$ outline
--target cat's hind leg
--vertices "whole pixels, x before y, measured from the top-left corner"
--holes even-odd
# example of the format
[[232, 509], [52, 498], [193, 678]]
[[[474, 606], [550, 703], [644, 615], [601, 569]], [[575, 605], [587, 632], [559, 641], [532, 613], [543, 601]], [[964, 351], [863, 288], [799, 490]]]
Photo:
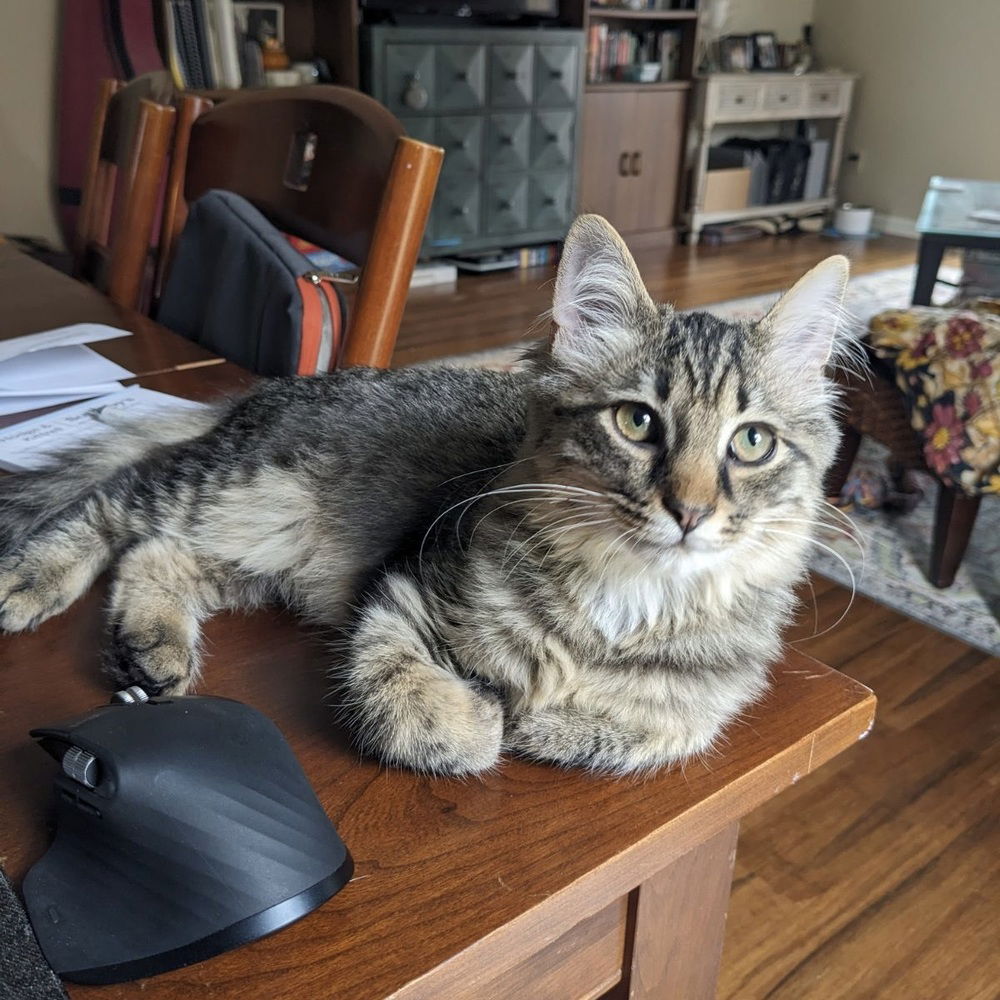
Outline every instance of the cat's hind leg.
[[198, 678], [201, 660], [199, 646], [200, 624], [221, 606], [230, 603], [225, 574], [199, 556], [183, 543], [165, 537], [153, 537], [135, 545], [124, 553], [118, 563], [109, 601], [109, 642], [104, 654], [105, 670], [119, 686], [140, 685], [150, 694], [182, 694], [191, 688]]
[[0, 558], [0, 631], [17, 632], [34, 628], [49, 618], [63, 611], [83, 594], [107, 565], [112, 555], [112, 548], [95, 503], [84, 502], [71, 512], [57, 517], [20, 540], [14, 540]]
[[346, 663], [341, 672], [343, 707], [361, 748], [388, 763], [430, 773], [463, 774], [485, 771], [496, 765], [500, 753], [503, 725], [503, 705], [498, 695], [459, 675], [437, 639], [430, 610], [414, 581], [400, 574], [390, 574], [383, 582], [382, 591], [364, 606], [352, 628]]

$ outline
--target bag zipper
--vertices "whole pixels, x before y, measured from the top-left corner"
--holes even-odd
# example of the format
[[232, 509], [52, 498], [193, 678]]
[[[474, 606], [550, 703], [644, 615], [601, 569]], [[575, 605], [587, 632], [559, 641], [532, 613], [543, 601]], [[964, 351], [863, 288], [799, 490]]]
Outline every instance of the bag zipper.
[[360, 277], [359, 272], [348, 272], [336, 274], [322, 271], [310, 271], [303, 274], [302, 276], [310, 281], [314, 284], [318, 285], [325, 281], [352, 285], [358, 283]]

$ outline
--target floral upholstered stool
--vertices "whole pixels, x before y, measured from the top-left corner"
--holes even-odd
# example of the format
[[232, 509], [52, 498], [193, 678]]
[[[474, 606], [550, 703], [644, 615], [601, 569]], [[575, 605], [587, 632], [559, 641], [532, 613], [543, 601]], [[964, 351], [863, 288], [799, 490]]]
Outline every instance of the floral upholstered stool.
[[908, 467], [920, 467], [934, 474], [940, 485], [930, 572], [931, 582], [940, 587], [950, 586], [963, 556], [983, 496], [1000, 493], [1000, 301], [977, 300], [961, 310], [919, 307], [881, 312], [870, 320], [868, 344], [876, 379], [874, 386], [849, 375], [846, 445], [830, 484], [837, 489], [836, 476], [843, 480], [862, 433], [870, 433], [889, 446], [896, 475]]

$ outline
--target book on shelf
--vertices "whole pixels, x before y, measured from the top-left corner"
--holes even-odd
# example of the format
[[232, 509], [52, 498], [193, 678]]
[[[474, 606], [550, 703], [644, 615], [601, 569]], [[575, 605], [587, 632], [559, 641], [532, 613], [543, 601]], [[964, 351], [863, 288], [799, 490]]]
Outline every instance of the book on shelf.
[[[591, 84], [622, 80], [641, 82], [669, 81], [678, 78], [681, 46], [681, 33], [678, 29], [652, 28], [613, 28], [606, 21], [590, 25], [588, 35], [587, 82]], [[642, 69], [659, 66], [659, 72], [653, 71], [653, 79], [645, 78], [638, 73]]]
[[178, 89], [202, 89], [256, 87], [265, 85], [260, 44], [243, 29], [236, 15], [236, 0], [163, 0], [167, 66]]

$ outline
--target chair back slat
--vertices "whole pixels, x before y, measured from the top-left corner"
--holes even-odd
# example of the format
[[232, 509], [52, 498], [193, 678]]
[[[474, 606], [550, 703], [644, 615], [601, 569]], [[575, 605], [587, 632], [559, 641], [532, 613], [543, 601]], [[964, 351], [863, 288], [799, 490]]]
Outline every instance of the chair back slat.
[[134, 309], [142, 305], [149, 266], [150, 251], [173, 133], [175, 112], [173, 108], [148, 98], [160, 95], [170, 98], [171, 89], [160, 74], [151, 74], [124, 85], [114, 80], [103, 80], [92, 125], [83, 196], [75, 246], [74, 273], [107, 293], [116, 303]]

